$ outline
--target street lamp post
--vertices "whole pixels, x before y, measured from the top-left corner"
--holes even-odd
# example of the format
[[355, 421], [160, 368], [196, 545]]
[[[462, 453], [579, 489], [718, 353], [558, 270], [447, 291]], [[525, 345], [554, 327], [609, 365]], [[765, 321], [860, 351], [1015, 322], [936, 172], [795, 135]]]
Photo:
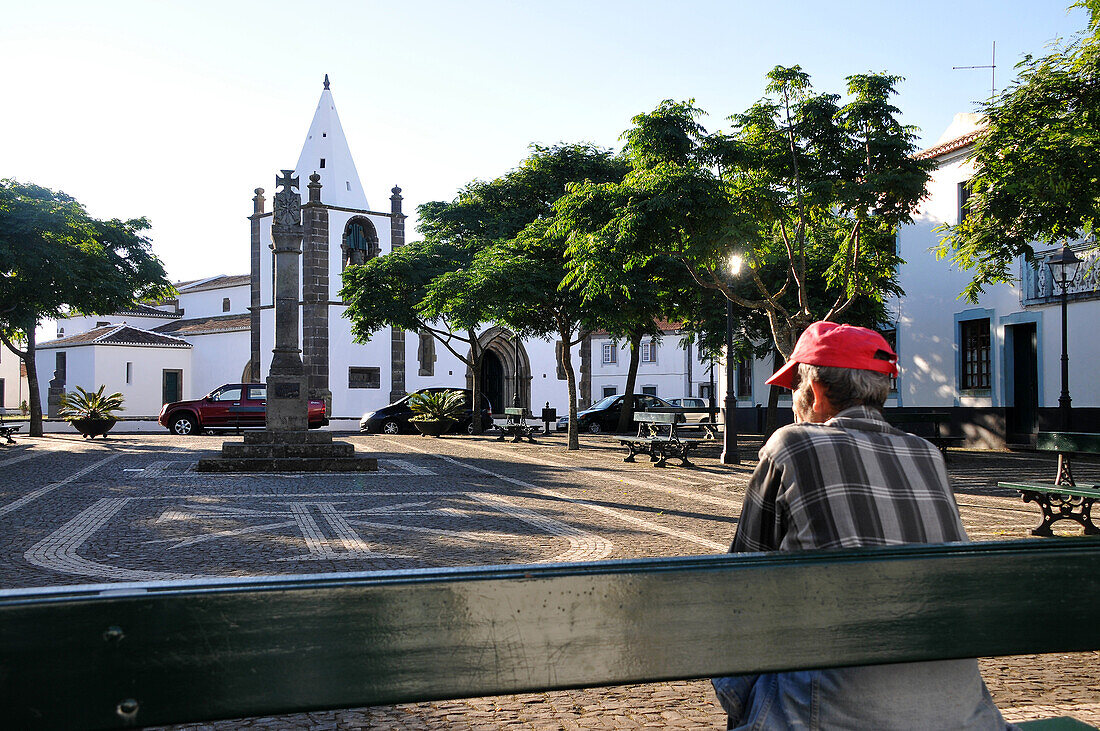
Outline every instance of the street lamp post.
[[1071, 401], [1068, 383], [1068, 342], [1067, 331], [1068, 285], [1076, 276], [1080, 260], [1068, 245], [1064, 245], [1061, 249], [1047, 261], [1054, 281], [1061, 286], [1061, 394], [1059, 398], [1059, 408], [1063, 431], [1071, 431]]
[[518, 332], [513, 334], [514, 342], [514, 356], [515, 360], [514, 369], [514, 389], [513, 408], [521, 408], [519, 378], [520, 380], [519, 351]]
[[[723, 450], [719, 461], [724, 464], [740, 464], [735, 421], [736, 395], [735, 391], [736, 381], [733, 345], [734, 319], [733, 302], [727, 298], [726, 307], [726, 321], [725, 364], [726, 368], [725, 379], [726, 389], [723, 412]], [[742, 260], [739, 255], [733, 254], [729, 260], [729, 269], [732, 276], [738, 274], [741, 268]]]

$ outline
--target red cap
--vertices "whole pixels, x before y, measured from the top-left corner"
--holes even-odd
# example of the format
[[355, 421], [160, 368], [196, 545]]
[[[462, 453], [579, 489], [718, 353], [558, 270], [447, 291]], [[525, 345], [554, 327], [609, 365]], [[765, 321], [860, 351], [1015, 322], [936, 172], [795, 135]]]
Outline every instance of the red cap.
[[897, 376], [897, 355], [881, 334], [867, 328], [827, 322], [814, 322], [802, 333], [787, 363], [767, 380], [767, 384], [793, 389], [793, 382], [798, 363], [803, 363], [811, 365], [837, 367], [866, 370]]

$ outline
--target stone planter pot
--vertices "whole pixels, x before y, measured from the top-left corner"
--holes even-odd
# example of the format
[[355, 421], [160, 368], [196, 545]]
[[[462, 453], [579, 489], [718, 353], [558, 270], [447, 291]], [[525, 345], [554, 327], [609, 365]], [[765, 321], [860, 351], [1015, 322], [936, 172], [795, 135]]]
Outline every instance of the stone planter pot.
[[93, 438], [97, 436], [105, 436], [107, 432], [111, 429], [116, 422], [114, 418], [101, 419], [77, 418], [69, 421], [79, 433], [85, 438]]
[[411, 423], [420, 431], [421, 435], [426, 436], [438, 437], [450, 430], [456, 422], [450, 419], [440, 419], [442, 420], [423, 421], [411, 420]]

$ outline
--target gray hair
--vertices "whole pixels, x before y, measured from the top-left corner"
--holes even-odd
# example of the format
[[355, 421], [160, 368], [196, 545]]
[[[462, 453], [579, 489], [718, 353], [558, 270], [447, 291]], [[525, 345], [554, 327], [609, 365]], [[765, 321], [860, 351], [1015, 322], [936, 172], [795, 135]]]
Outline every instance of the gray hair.
[[890, 386], [890, 375], [868, 370], [814, 365], [799, 363], [798, 368], [798, 383], [817, 381], [825, 387], [826, 394], [833, 407], [840, 411], [855, 406], [866, 406], [881, 410], [889, 394]]

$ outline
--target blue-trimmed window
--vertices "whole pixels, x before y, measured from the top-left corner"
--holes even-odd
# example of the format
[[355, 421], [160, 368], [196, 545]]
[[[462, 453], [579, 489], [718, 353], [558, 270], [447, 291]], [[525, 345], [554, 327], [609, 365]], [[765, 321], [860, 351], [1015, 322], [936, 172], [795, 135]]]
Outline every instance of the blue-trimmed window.
[[988, 390], [991, 386], [991, 351], [990, 322], [989, 318], [959, 321], [960, 375], [960, 389], [965, 391], [970, 390]]

